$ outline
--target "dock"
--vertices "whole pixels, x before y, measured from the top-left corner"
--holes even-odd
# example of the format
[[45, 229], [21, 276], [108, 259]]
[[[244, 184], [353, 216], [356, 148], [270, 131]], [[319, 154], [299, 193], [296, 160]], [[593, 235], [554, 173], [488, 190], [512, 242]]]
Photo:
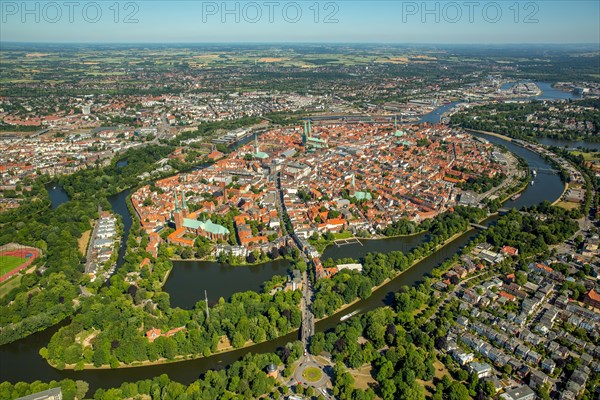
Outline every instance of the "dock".
[[363, 246], [362, 242], [357, 238], [355, 237], [351, 237], [353, 238], [339, 239], [335, 240], [334, 243], [337, 247], [340, 247], [345, 245], [356, 244]]

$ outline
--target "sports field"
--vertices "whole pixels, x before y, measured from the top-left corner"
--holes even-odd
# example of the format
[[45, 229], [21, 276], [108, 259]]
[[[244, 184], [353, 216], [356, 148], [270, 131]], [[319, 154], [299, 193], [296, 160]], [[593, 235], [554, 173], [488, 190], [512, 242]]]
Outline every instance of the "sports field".
[[0, 255], [0, 276], [1, 276], [16, 268], [22, 264], [26, 262], [26, 259], [20, 257], [8, 255]]
[[28, 247], [20, 247], [20, 248], [4, 250], [0, 252], [0, 282], [3, 282], [26, 268], [33, 263], [34, 260], [39, 256], [39, 252], [37, 249]]

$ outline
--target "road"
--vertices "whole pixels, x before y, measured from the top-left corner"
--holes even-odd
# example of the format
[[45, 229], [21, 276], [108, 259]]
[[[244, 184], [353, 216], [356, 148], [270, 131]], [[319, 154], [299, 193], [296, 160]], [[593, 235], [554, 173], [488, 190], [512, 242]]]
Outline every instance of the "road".
[[[302, 272], [302, 296], [300, 304], [302, 319], [300, 334], [303, 350], [303, 354], [298, 361], [299, 365], [295, 370], [293, 376], [285, 383], [290, 387], [300, 384], [306, 386], [310, 386], [316, 389], [318, 393], [328, 398], [334, 399], [325, 390], [329, 382], [329, 377], [322, 370], [322, 366], [313, 357], [309, 352], [310, 339], [313, 335], [315, 331], [315, 321], [314, 316], [311, 311], [311, 307], [314, 296], [313, 283], [309, 280], [307, 271]], [[275, 178], [277, 183], [277, 202], [276, 206], [283, 220], [290, 220], [286, 213], [281, 185], [280, 174], [276, 174]], [[316, 382], [311, 382], [303, 378], [303, 372], [308, 367], [314, 367], [320, 369], [323, 374], [322, 378]], [[301, 250], [300, 253], [309, 267], [312, 263]], [[297, 237], [291, 232], [287, 233], [297, 242]]]
[[[307, 356], [310, 338], [314, 333], [314, 317], [310, 309], [312, 302], [314, 293], [313, 292], [312, 284], [308, 278], [308, 274], [305, 270], [302, 275], [302, 294], [303, 294], [300, 305], [302, 314], [302, 323], [300, 333], [304, 355]], [[277, 174], [275, 178], [277, 183], [277, 196], [276, 206], [280, 214], [282, 221], [289, 220], [289, 216], [286, 215], [286, 213], [283, 196], [283, 192], [281, 188], [281, 181], [280, 174]], [[301, 250], [300, 253], [307, 265], [310, 265], [310, 259], [309, 261]], [[292, 231], [287, 233], [296, 240], [295, 236]]]
[[161, 121], [160, 125], [157, 126], [157, 133], [154, 138], [150, 141], [149, 140], [148, 144], [159, 144], [160, 139], [167, 138], [167, 134], [169, 129], [169, 122], [168, 122], [166, 113], [161, 114]]
[[302, 278], [303, 284], [303, 296], [301, 300], [302, 321], [301, 332], [301, 339], [305, 355], [308, 355], [308, 348], [310, 339], [314, 333], [314, 317], [310, 309], [312, 304], [313, 292], [312, 285], [308, 278], [307, 272], [305, 271]]
[[507, 177], [500, 185], [495, 187], [484, 193], [477, 195], [477, 200], [480, 204], [485, 198], [486, 200], [496, 193], [504, 189], [509, 187], [515, 183], [517, 179], [522, 175], [518, 168], [518, 160], [510, 152], [506, 156], [508, 157], [507, 162]]
[[440, 311], [444, 309], [447, 304], [453, 299], [455, 298], [458, 291], [463, 288], [463, 286], [471, 280], [481, 276], [481, 275], [490, 271], [484, 271], [478, 273], [463, 280], [456, 284], [453, 290], [447, 293], [445, 298], [443, 302], [437, 306], [437, 310], [429, 317], [427, 321], [429, 321], [436, 317]]
[[96, 236], [98, 228], [98, 221], [97, 219], [94, 223], [94, 227], [89, 239], [88, 244], [86, 255], [86, 259], [85, 268], [84, 270], [86, 274], [88, 274], [92, 272], [95, 272], [92, 267], [94, 259], [92, 256], [93, 244], [96, 239]]

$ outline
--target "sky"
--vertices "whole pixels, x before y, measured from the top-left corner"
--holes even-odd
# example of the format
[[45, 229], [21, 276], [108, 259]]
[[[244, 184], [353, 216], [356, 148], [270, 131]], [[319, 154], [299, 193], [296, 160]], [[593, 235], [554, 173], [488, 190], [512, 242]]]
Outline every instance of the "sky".
[[174, 1], [152, 0], [126, 1], [106, 0], [84, 1], [77, 0], [37, 1], [22, 1], [0, 0], [0, 40], [8, 42], [185, 43], [245, 42], [378, 43], [500, 44], [505, 43], [591, 43], [600, 45], [600, 0], [547, 0], [529, 1], [507, 0], [485, 1], [474, 0], [408, 1], [399, 0], [377, 1], [342, 0], [334, 1], [296, 0], [220, 1]]

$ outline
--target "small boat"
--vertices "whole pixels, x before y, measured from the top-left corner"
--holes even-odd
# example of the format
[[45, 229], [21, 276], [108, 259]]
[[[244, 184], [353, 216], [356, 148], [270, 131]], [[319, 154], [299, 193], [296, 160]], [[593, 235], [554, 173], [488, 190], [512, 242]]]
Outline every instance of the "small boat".
[[536, 177], [537, 175], [537, 170], [534, 169], [532, 172], [533, 176]]
[[518, 199], [521, 195], [521, 193], [519, 193], [515, 194], [515, 195], [511, 197], [511, 201], [512, 199], [513, 201]]
[[534, 182], [536, 181], [532, 180], [531, 183], [531, 185], [534, 185]]
[[340, 318], [340, 322], [342, 322], [354, 316], [359, 313], [360, 310], [356, 310], [352, 312], [343, 316]]

